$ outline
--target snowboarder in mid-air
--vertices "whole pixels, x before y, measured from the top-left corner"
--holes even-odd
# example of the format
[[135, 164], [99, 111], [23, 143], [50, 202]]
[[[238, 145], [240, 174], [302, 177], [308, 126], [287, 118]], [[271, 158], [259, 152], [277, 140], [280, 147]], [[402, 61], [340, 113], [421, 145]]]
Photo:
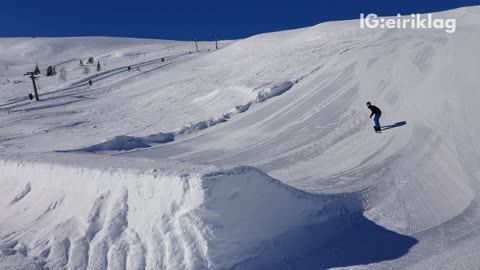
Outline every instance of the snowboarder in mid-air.
[[381, 116], [382, 113], [380, 109], [377, 107], [371, 104], [371, 102], [367, 102], [366, 104], [367, 106], [372, 112], [370, 116], [371, 119], [373, 115], [374, 117], [374, 121], [375, 125], [374, 128], [377, 133], [379, 133], [381, 132], [381, 128], [379, 120]]

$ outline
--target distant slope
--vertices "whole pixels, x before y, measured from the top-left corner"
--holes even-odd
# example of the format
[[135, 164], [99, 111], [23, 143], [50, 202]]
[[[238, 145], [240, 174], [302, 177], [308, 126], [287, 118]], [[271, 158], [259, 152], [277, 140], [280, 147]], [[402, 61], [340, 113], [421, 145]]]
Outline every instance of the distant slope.
[[0, 38], [0, 61], [15, 64], [21, 64], [35, 62], [51, 61], [57, 59], [65, 59], [86, 57], [92, 55], [97, 55], [117, 50], [124, 50], [127, 48], [133, 49], [155, 44], [156, 45], [171, 46], [177, 44], [181, 44], [181, 42], [144, 39], [114, 38], [108, 37], [83, 37], [61, 38], [47, 38], [40, 37], [36, 38]]

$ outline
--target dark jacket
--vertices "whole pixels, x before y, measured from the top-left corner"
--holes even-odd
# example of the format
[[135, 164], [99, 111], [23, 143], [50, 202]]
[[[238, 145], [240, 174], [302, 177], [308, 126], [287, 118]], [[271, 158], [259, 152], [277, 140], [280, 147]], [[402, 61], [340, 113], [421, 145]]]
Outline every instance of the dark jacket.
[[371, 105], [368, 107], [372, 112], [370, 116], [371, 118], [374, 115], [380, 115], [382, 114], [381, 110], [377, 107], [373, 105]]

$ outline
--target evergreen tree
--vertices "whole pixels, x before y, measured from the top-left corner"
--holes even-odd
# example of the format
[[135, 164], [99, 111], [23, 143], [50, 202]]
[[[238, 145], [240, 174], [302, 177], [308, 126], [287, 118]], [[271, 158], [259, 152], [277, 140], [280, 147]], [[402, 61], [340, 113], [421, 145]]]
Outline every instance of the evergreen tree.
[[41, 72], [38, 66], [38, 62], [35, 67], [34, 74], [36, 75], [41, 73]]
[[47, 67], [46, 74], [46, 76], [52, 76], [53, 74], [53, 68], [54, 67], [51, 66]]

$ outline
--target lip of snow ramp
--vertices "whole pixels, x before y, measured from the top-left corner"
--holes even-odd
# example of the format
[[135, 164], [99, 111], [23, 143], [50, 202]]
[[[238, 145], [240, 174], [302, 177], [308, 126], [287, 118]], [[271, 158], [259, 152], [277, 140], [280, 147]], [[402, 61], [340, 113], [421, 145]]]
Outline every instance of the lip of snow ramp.
[[[406, 253], [417, 240], [387, 230], [363, 218], [361, 205], [354, 195], [314, 195], [290, 187], [251, 167], [242, 167], [198, 173], [140, 172], [119, 169], [106, 171], [49, 164], [2, 161], [0, 168], [0, 202], [3, 208], [0, 224], [0, 266], [27, 269], [66, 269], [255, 269], [289, 265], [299, 268], [325, 268], [369, 263], [396, 258]], [[367, 254], [353, 250], [359, 245], [371, 245]], [[346, 245], [353, 248], [339, 248]]]

